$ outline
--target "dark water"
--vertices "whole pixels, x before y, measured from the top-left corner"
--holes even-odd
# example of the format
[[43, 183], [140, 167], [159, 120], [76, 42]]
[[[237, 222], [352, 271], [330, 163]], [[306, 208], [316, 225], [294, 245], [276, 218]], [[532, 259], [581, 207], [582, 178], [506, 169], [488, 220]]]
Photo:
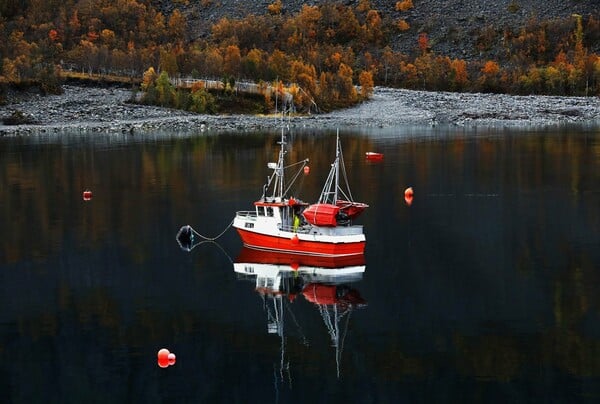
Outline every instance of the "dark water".
[[[194, 403], [233, 402], [354, 402], [358, 403], [437, 402], [598, 402], [600, 398], [600, 130], [592, 128], [564, 128], [544, 131], [428, 129], [404, 128], [366, 133], [340, 133], [354, 197], [371, 205], [361, 220], [367, 236], [366, 269], [362, 277], [336, 288], [363, 298], [365, 305], [317, 306], [297, 290], [277, 296], [259, 294], [253, 279], [243, 279], [234, 272], [232, 263], [242, 248], [237, 234], [231, 228], [215, 243], [205, 243], [185, 253], [174, 238], [181, 225], [190, 224], [202, 235], [216, 236], [230, 223], [236, 210], [247, 210], [258, 196], [277, 150], [276, 134], [157, 136], [144, 139], [102, 135], [0, 139], [0, 387], [2, 402], [23, 403], [163, 402]], [[317, 198], [335, 148], [333, 133], [299, 132], [293, 136], [290, 161], [310, 157], [311, 174], [302, 181], [302, 196], [307, 200]], [[177, 355], [176, 365], [163, 369], [157, 367], [156, 352], [165, 346]], [[267, 332], [274, 304], [278, 304], [283, 336]], [[370, 164], [363, 156], [367, 150], [385, 153], [384, 161]], [[404, 188], [412, 186], [416, 194], [410, 208], [404, 201]], [[336, 329], [324, 309], [343, 315]], [[81, 192], [89, 187], [94, 199], [84, 203]], [[339, 336], [337, 353], [331, 337]]]

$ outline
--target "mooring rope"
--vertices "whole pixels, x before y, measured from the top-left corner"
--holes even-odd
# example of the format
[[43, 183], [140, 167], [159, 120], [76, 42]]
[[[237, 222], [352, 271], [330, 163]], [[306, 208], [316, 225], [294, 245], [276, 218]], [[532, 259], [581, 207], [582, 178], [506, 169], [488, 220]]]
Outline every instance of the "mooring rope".
[[[195, 247], [201, 244], [208, 242], [214, 242], [219, 238], [233, 225], [233, 220], [220, 234], [214, 237], [208, 237], [201, 234], [194, 229], [189, 225], [182, 226], [179, 230], [176, 236], [176, 239], [181, 248], [189, 252]], [[203, 241], [198, 241], [197, 238], [201, 239]]]
[[215, 237], [207, 237], [199, 233], [189, 225], [187, 227], [192, 231], [194, 235], [208, 241], [214, 241], [221, 237], [232, 225], [233, 223], [233, 219], [228, 225], [220, 234]]
[[[176, 236], [176, 240], [182, 250], [189, 252], [193, 249], [203, 244], [214, 244], [221, 250], [232, 264], [233, 260], [221, 245], [216, 240], [220, 237], [233, 225], [233, 220], [220, 234], [214, 237], [207, 237], [199, 233], [189, 225], [182, 226], [179, 230]], [[200, 241], [196, 240], [196, 237], [203, 239]]]

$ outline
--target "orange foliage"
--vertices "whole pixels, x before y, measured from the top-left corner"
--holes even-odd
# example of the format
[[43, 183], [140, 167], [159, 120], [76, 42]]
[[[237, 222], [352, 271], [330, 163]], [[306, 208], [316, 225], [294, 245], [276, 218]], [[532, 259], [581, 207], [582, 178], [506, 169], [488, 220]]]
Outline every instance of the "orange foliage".
[[371, 8], [370, 1], [368, 0], [360, 0], [358, 6], [357, 4], [356, 10], [360, 12], [366, 12], [370, 10]]
[[397, 2], [395, 7], [397, 11], [406, 11], [413, 8], [414, 7], [413, 4], [412, 0], [402, 0], [404, 1], [399, 1]]
[[198, 91], [202, 90], [206, 87], [205, 86], [203, 81], [197, 81], [193, 83], [191, 88], [191, 92], [194, 93]]
[[225, 50], [223, 58], [223, 68], [226, 74], [233, 76], [238, 75], [239, 73], [241, 62], [241, 56], [240, 49], [235, 45], [229, 45]]
[[342, 61], [342, 55], [338, 52], [336, 52], [328, 57], [326, 61], [327, 66], [332, 70], [336, 70], [340, 67], [339, 66]]
[[[463, 45], [482, 51], [490, 60], [467, 61], [434, 54], [426, 32], [420, 33], [417, 43], [417, 56], [392, 50], [397, 34], [412, 29], [406, 19], [400, 17], [392, 27], [385, 26], [383, 17], [368, 0], [352, 2], [311, 2], [294, 14], [283, 14], [283, 0], [269, 0], [266, 14], [219, 20], [211, 28], [211, 36], [186, 42], [187, 14], [176, 9], [188, 0], [176, 0], [175, 8], [158, 10], [153, 2], [138, 0], [45, 2], [35, 1], [20, 1], [28, 12], [18, 18], [5, 18], [1, 25], [7, 41], [2, 48], [3, 69], [11, 78], [31, 80], [38, 70], [37, 65], [62, 61], [76, 69], [89, 72], [110, 71], [139, 77], [148, 66], [157, 66], [173, 75], [183, 75], [246, 78], [271, 82], [277, 78], [284, 81], [299, 80], [317, 99], [328, 107], [339, 106], [356, 96], [351, 89], [354, 80], [367, 81], [369, 74], [375, 84], [441, 90], [485, 91], [593, 95], [600, 94], [600, 65], [595, 45], [600, 37], [600, 23], [596, 16], [572, 15], [562, 19], [543, 21], [532, 18], [514, 30], [506, 26], [503, 33], [491, 24], [478, 32], [474, 43]], [[395, 0], [393, 16], [414, 8], [414, 0]], [[457, 29], [449, 39], [456, 41], [468, 40], [470, 35]], [[196, 6], [219, 7], [219, 1], [201, 0]], [[47, 9], [43, 12], [32, 8], [43, 3]], [[360, 74], [347, 74], [354, 69]]]
[[419, 34], [418, 41], [418, 46], [419, 50], [423, 53], [427, 52], [429, 48], [429, 41], [427, 33], [423, 32]]
[[273, 3], [268, 5], [267, 8], [270, 14], [275, 15], [277, 15], [281, 13], [283, 5], [282, 4], [281, 0], [277, 0]]
[[49, 39], [54, 42], [58, 41], [59, 40], [59, 36], [58, 32], [54, 29], [51, 29], [48, 34]]
[[410, 29], [410, 25], [403, 19], [400, 19], [397, 24], [397, 28], [401, 31], [406, 31]]
[[373, 92], [374, 86], [374, 82], [372, 73], [368, 71], [363, 70], [359, 75], [359, 83], [361, 87], [361, 97], [365, 99], [371, 96]]
[[467, 64], [465, 60], [453, 59], [450, 66], [453, 73], [453, 80], [455, 85], [457, 89], [463, 89], [468, 83], [468, 79]]
[[481, 72], [488, 76], [493, 76], [498, 74], [500, 70], [500, 68], [497, 62], [488, 60], [484, 65], [481, 70]]
[[90, 42], [94, 42], [95, 41], [99, 38], [99, 34], [97, 32], [91, 31], [87, 33], [87, 38]]

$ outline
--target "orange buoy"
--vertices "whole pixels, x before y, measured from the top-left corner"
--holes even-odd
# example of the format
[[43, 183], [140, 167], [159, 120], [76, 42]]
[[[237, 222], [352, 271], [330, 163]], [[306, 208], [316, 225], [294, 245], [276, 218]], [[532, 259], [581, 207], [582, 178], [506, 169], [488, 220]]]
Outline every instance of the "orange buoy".
[[303, 170], [305, 175], [308, 175], [310, 172], [310, 168], [309, 166], [305, 166]]
[[413, 202], [414, 192], [412, 188], [413, 187], [408, 187], [404, 192], [404, 197], [405, 201], [408, 206], [411, 206], [412, 202]]
[[92, 192], [89, 190], [84, 190], [83, 193], [83, 199], [84, 201], [88, 201], [92, 199]]

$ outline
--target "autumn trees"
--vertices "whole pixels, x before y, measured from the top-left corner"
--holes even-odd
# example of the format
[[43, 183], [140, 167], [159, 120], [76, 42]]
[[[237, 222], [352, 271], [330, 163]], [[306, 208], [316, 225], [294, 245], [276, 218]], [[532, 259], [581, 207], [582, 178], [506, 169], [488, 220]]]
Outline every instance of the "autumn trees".
[[[598, 55], [590, 50], [590, 45], [600, 41], [600, 23], [597, 16], [571, 16], [561, 20], [541, 21], [531, 18], [525, 26], [512, 28], [488, 26], [478, 30], [473, 46], [481, 57], [468, 59], [450, 58], [437, 50], [427, 31], [436, 27], [412, 26], [410, 16], [419, 3], [409, 0], [393, 1], [387, 14], [376, 9], [373, 2], [364, 0], [348, 5], [331, 1], [318, 5], [304, 4], [297, 13], [286, 12], [283, 1], [270, 1], [261, 15], [249, 15], [240, 19], [223, 18], [213, 23], [208, 36], [192, 40], [189, 35], [187, 13], [176, 5], [168, 14], [162, 13], [145, 0], [101, 0], [97, 1], [55, 0], [30, 0], [26, 2], [0, 2], [0, 33], [5, 40], [0, 45], [0, 74], [3, 81], [16, 82], [35, 80], [44, 82], [48, 91], [57, 87], [60, 69], [90, 73], [115, 74], [139, 79], [152, 66], [157, 80], [164, 71], [170, 78], [189, 76], [273, 84], [277, 82], [296, 85], [295, 104], [301, 111], [317, 105], [323, 110], [350, 105], [370, 95], [375, 85], [434, 90], [591, 95], [600, 94], [600, 63]], [[414, 47], [398, 51], [392, 39], [399, 35], [412, 38]], [[176, 103], [189, 105], [180, 95]], [[149, 93], [148, 99], [160, 99]]]

